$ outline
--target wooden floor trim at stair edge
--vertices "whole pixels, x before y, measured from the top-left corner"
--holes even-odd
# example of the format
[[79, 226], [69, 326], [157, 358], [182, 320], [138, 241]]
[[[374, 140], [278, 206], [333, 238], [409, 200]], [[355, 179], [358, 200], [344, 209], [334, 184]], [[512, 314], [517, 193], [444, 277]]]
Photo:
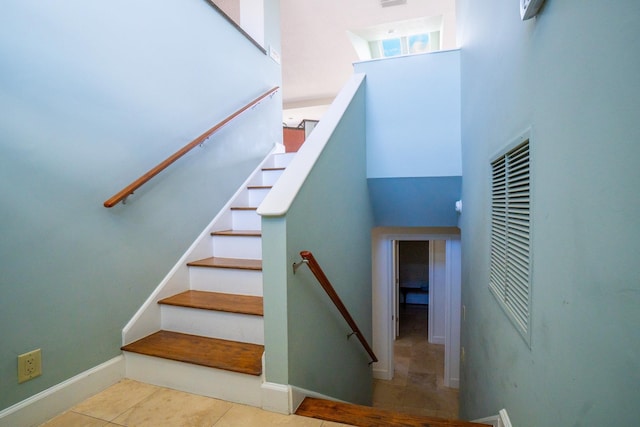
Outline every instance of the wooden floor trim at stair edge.
[[381, 426], [398, 427], [489, 427], [488, 425], [459, 420], [447, 420], [441, 418], [418, 416], [364, 406], [306, 397], [296, 411], [296, 415], [303, 416], [362, 427], [377, 427]]
[[125, 351], [187, 363], [257, 376], [262, 374], [262, 355], [264, 351], [263, 345], [244, 343], [162, 330], [120, 348]]

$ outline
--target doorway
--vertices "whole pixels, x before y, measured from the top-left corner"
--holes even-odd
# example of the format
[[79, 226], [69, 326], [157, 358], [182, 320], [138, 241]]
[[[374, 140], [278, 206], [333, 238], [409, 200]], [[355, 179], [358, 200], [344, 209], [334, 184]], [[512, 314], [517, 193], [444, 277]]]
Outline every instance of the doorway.
[[[411, 305], [411, 312], [418, 312], [423, 311], [427, 314], [429, 307], [429, 280], [430, 272], [429, 241], [418, 240], [414, 241], [396, 240], [394, 244], [394, 259], [395, 293], [394, 298], [395, 306], [394, 315], [395, 321], [394, 336], [396, 340], [399, 336], [401, 329], [400, 322], [404, 320], [402, 313], [407, 311], [407, 304]], [[424, 317], [423, 331], [427, 332], [427, 317]]]
[[428, 328], [431, 342], [442, 342], [445, 346], [445, 366], [444, 381], [446, 386], [457, 388], [459, 383], [460, 287], [460, 237], [458, 228], [375, 228], [372, 235], [373, 266], [373, 348], [379, 360], [374, 366], [374, 379], [393, 380], [394, 372], [394, 346], [397, 330], [400, 298], [399, 281], [399, 269], [395, 267], [396, 241], [429, 241], [429, 286], [428, 290], [429, 308]]

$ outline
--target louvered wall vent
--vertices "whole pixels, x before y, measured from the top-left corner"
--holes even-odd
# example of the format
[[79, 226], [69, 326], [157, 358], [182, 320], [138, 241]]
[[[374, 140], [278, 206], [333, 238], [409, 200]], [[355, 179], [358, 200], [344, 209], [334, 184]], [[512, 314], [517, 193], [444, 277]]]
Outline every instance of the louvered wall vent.
[[381, 4], [382, 7], [386, 7], [395, 6], [406, 4], [407, 0], [380, 0]]
[[530, 164], [529, 139], [507, 153], [492, 161], [492, 194], [490, 267], [489, 288], [525, 340], [530, 346], [530, 311], [531, 307], [530, 290], [531, 249], [530, 244], [530, 210], [531, 206], [530, 189]]

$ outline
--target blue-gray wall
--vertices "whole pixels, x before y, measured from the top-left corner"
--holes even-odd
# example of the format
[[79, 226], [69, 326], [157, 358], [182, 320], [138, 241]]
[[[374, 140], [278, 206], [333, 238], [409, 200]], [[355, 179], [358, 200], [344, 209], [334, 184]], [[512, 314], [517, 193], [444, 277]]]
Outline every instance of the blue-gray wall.
[[461, 198], [462, 176], [448, 176], [441, 177], [368, 178], [368, 187], [375, 218], [375, 225], [382, 227], [421, 227], [427, 225], [437, 227], [458, 226], [458, 216], [455, 210], [455, 202]]
[[[12, 0], [3, 3], [0, 18], [0, 224], [0, 406], [1, 410], [119, 354], [122, 327], [280, 136], [281, 102], [279, 95], [249, 113], [140, 190], [128, 202], [110, 210], [101, 207], [104, 200], [221, 119], [267, 89], [280, 84], [280, 67], [230, 26], [220, 15], [203, 0], [88, 2], [84, 1], [42, 2]], [[16, 355], [41, 347], [44, 375], [18, 386]], [[279, 1], [267, 0], [265, 42], [279, 50]]]
[[[356, 338], [346, 339], [351, 330], [307, 266], [302, 266], [295, 275], [290, 266], [300, 260], [300, 251], [307, 250], [312, 252], [370, 344], [372, 335], [371, 234], [373, 221], [366, 184], [365, 143], [365, 89], [356, 76], [349, 85], [354, 94], [352, 101], [341, 94], [305, 143], [281, 179], [287, 181], [287, 173], [299, 170], [295, 162], [309, 159], [308, 153], [328, 141], [284, 216], [264, 216], [262, 221], [265, 318], [266, 373], [267, 381], [293, 386], [354, 403], [370, 404], [372, 397], [372, 375], [369, 357]], [[261, 205], [260, 210], [280, 196], [280, 181]], [[342, 117], [333, 113], [340, 108], [346, 109]], [[329, 116], [340, 120], [334, 122]]]
[[[640, 338], [640, 271], [637, 264], [640, 251], [640, 166], [640, 83], [640, 57], [635, 41], [640, 37], [640, 3], [630, 0], [613, 2], [601, 0], [569, 1], [548, 0], [537, 19], [521, 22], [517, 1], [505, 0], [459, 1], [459, 24], [461, 28], [462, 73], [463, 213], [461, 217], [463, 252], [463, 304], [467, 307], [462, 329], [466, 360], [462, 366], [460, 404], [462, 418], [484, 417], [506, 407], [514, 426], [636, 426], [640, 417]], [[532, 276], [531, 349], [525, 343], [488, 290], [490, 186], [490, 159], [526, 129], [531, 128], [532, 188]]]
[[367, 94], [366, 99], [367, 177], [376, 226], [456, 226], [458, 221], [454, 206], [461, 194], [460, 97], [460, 52], [456, 50], [420, 55], [415, 55], [360, 62], [355, 64], [355, 72], [366, 73]]

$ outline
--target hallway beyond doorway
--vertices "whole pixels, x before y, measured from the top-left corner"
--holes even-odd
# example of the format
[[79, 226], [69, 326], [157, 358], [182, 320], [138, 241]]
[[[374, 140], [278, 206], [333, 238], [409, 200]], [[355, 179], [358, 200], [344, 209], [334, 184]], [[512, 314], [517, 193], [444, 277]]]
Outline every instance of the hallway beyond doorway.
[[415, 304], [407, 304], [400, 308], [400, 334], [394, 345], [394, 376], [392, 380], [374, 380], [373, 406], [378, 408], [398, 411], [410, 414], [431, 416], [452, 419], [458, 418], [458, 390], [444, 386], [444, 345], [432, 344], [428, 342], [427, 336], [428, 306]]

